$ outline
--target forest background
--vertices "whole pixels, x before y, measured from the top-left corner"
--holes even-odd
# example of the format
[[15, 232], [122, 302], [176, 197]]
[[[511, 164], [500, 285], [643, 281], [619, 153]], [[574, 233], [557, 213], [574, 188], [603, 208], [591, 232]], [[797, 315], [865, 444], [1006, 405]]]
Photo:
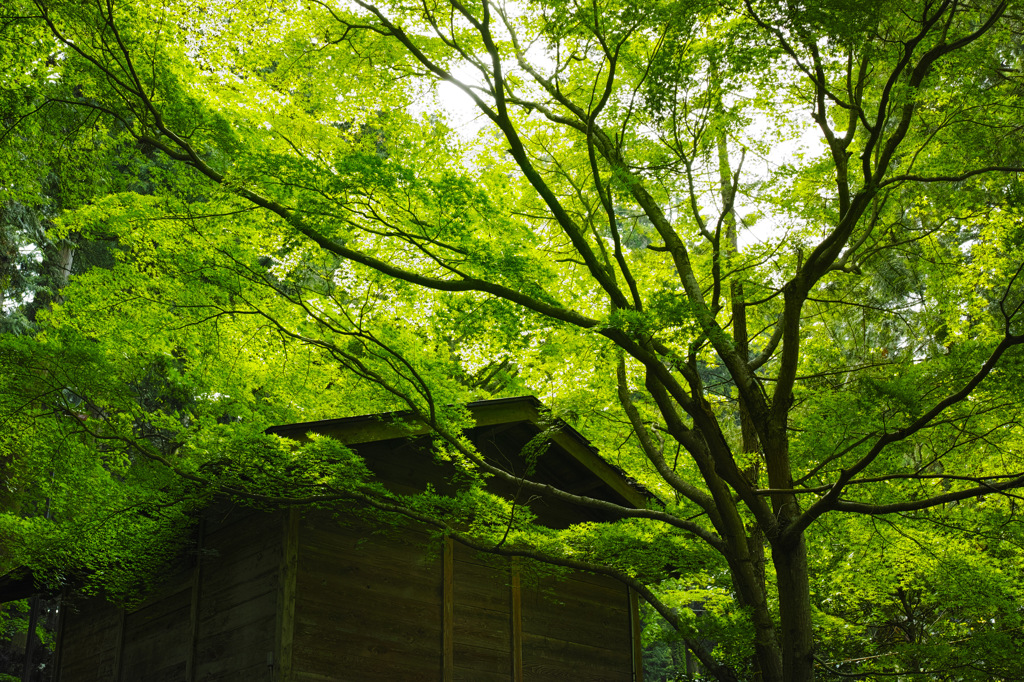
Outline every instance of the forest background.
[[[410, 517], [493, 551], [618, 577], [650, 604], [647, 638], [685, 648], [717, 680], [908, 679], [1021, 680], [1024, 565], [1018, 491], [1024, 484], [1021, 420], [1024, 282], [1022, 14], [1010, 1], [762, 2], [758, 0], [430, 1], [11, 0], [0, 11], [0, 325], [0, 461], [3, 467], [0, 571], [23, 570], [51, 589], [70, 583], [126, 600], [144, 588], [199, 509], [221, 495], [252, 504], [342, 507]], [[645, 510], [617, 509], [623, 520], [554, 531], [537, 526], [523, 507], [485, 494], [481, 481], [499, 475], [462, 437], [468, 400], [533, 393], [662, 501]], [[264, 434], [271, 425], [404, 409], [436, 433], [435, 456], [457, 462], [465, 484], [457, 498], [395, 496], [375, 483], [354, 454], [325, 439], [302, 447]], [[439, 84], [459, 90], [478, 118], [469, 129], [438, 98]], [[520, 480], [525, 493], [607, 508], [606, 502]]]

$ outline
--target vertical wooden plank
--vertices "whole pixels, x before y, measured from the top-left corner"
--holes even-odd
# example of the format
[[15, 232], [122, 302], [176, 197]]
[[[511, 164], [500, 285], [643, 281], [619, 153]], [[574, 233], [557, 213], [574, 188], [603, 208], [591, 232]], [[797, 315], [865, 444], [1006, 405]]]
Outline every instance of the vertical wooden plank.
[[295, 631], [296, 588], [297, 582], [300, 514], [298, 508], [291, 508], [286, 512], [283, 524], [282, 552], [279, 573], [279, 581], [277, 601], [277, 630], [275, 638], [275, 661], [270, 659], [267, 663], [278, 671], [274, 678], [280, 682], [290, 682], [293, 677], [293, 650]]
[[629, 599], [629, 607], [632, 641], [632, 650], [633, 676], [634, 682], [643, 682], [642, 637], [642, 630], [639, 612], [639, 601], [637, 593], [631, 588], [627, 588]]
[[58, 618], [54, 648], [54, 673], [53, 682], [60, 682], [63, 657], [63, 646], [65, 635], [66, 622], [67, 620], [66, 615], [68, 604], [67, 587], [61, 589], [61, 592], [58, 603]]
[[29, 600], [29, 620], [24, 653], [26, 658], [23, 663], [22, 678], [22, 682], [30, 682], [32, 676], [34, 653], [37, 639], [36, 632], [40, 608], [40, 597], [34, 594]]
[[452, 682], [454, 674], [454, 546], [453, 541], [450, 537], [446, 537], [444, 542], [443, 569], [443, 615], [442, 630], [443, 634], [442, 677], [443, 682]]
[[521, 581], [520, 566], [518, 557], [513, 557], [511, 564], [511, 601], [510, 610], [511, 616], [512, 658], [513, 682], [523, 682], [523, 651], [522, 606]]
[[114, 651], [113, 669], [114, 677], [113, 682], [120, 682], [121, 678], [121, 663], [122, 651], [124, 647], [125, 635], [126, 613], [125, 608], [121, 607], [118, 610], [118, 633]]
[[205, 524], [205, 519], [200, 519], [196, 533], [196, 561], [193, 571], [191, 588], [190, 619], [190, 635], [189, 643], [186, 653], [186, 667], [185, 678], [186, 682], [196, 682], [196, 652], [198, 645], [199, 605], [202, 582], [202, 556], [204, 544]]

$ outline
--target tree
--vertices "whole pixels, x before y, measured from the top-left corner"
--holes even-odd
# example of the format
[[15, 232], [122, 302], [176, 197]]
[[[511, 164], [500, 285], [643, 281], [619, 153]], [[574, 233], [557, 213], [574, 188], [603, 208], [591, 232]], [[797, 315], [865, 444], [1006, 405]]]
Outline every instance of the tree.
[[[50, 64], [57, 89], [44, 100], [85, 111], [131, 157], [144, 151], [162, 160], [151, 194], [117, 191], [62, 216], [58, 231], [117, 241], [119, 264], [76, 278], [42, 339], [6, 342], [8, 413], [22, 419], [25, 451], [89, 481], [90, 506], [65, 490], [47, 536], [61, 539], [97, 509], [161, 509], [146, 522], [116, 513], [129, 550], [109, 536], [64, 556], [107, 566], [148, 554], [141, 540], [219, 491], [262, 502], [343, 503], [411, 516], [484, 549], [614, 575], [641, 592], [716, 679], [809, 680], [816, 676], [956, 670], [957, 679], [1013, 676], [995, 648], [1020, 649], [1018, 533], [1006, 525], [1024, 481], [1019, 413], [1022, 286], [1020, 187], [1021, 17], [1008, 2], [944, 0], [850, 3], [529, 2], [231, 4], [22, 1], [5, 11], [6, 41], [25, 64]], [[374, 484], [351, 455], [325, 442], [296, 454], [260, 432], [274, 421], [401, 407], [437, 433], [439, 452], [477, 476], [509, 476], [486, 462], [459, 436], [466, 415], [454, 406], [472, 396], [536, 390], [665, 501], [609, 525], [548, 532], [471, 487], [453, 503], [431, 495], [397, 499]], [[443, 81], [461, 91], [481, 119], [477, 136], [461, 137], [432, 98]], [[934, 598], [963, 570], [990, 587], [953, 608]], [[524, 492], [594, 507], [609, 503], [523, 481]], [[41, 562], [28, 533], [8, 519], [3, 530], [23, 542], [19, 560]], [[680, 609], [697, 598], [719, 609], [698, 625]], [[788, 156], [779, 146], [810, 132], [818, 143]], [[169, 378], [154, 395], [140, 388], [155, 370]], [[53, 487], [29, 474], [24, 487]], [[710, 652], [702, 628], [716, 628]]]

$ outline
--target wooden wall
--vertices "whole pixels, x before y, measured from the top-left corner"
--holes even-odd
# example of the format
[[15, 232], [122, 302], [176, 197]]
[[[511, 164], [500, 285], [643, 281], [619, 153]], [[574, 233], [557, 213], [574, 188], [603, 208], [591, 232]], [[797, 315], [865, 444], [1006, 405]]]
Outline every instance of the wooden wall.
[[519, 580], [514, 561], [481, 555], [456, 542], [449, 542], [450, 551], [445, 552], [445, 541], [413, 529], [376, 535], [373, 528], [361, 524], [341, 525], [325, 516], [312, 516], [299, 523], [291, 672], [281, 679], [302, 682], [400, 680], [442, 682], [513, 682], [555, 680], [590, 682], [630, 682], [634, 681], [630, 603], [627, 589], [613, 580], [579, 574], [556, 582]]
[[471, 682], [570, 680], [585, 682], [628, 682], [633, 680], [633, 633], [628, 590], [617, 581], [596, 576], [576, 574], [559, 579], [549, 577], [537, 579], [521, 573], [517, 562], [482, 555], [454, 542], [453, 575], [453, 680]]
[[[283, 515], [255, 514], [244, 510], [230, 515], [226, 520], [208, 525], [199, 566], [200, 576], [196, 615], [194, 679], [198, 682], [271, 682], [274, 678], [277, 601], [283, 542]], [[207, 552], [211, 549], [217, 552], [211, 556]]]
[[121, 639], [117, 659], [118, 676], [109, 678], [126, 681], [141, 680], [156, 682], [179, 682], [185, 678], [191, 640], [190, 615], [192, 599], [192, 590], [190, 585], [184, 589], [176, 590], [161, 599], [152, 601], [131, 612], [122, 611], [123, 618]]
[[102, 682], [137, 680], [179, 682], [185, 678], [189, 647], [191, 642], [190, 613], [194, 586], [188, 572], [175, 572], [157, 598], [145, 601], [131, 609], [118, 608], [103, 599], [97, 597], [68, 606], [61, 626], [58, 677], [62, 682]]
[[453, 603], [453, 642], [452, 677], [455, 682], [507, 682], [512, 679], [513, 663], [512, 596], [510, 562], [481, 556], [458, 543], [453, 543], [452, 571]]
[[60, 680], [67, 682], [108, 682], [115, 679], [115, 652], [120, 645], [122, 612], [100, 599], [94, 598], [78, 604], [71, 608], [65, 607], [61, 628]]
[[355, 519], [352, 525], [341, 525], [327, 516], [310, 516], [300, 525], [298, 546], [294, 638], [292, 648], [293, 681], [299, 682], [332, 680], [389, 681], [440, 680], [442, 659], [442, 574], [440, 553], [429, 549], [429, 537], [411, 528], [382, 535]]
[[63, 682], [271, 682], [274, 678], [276, 605], [282, 550], [281, 516], [243, 512], [221, 512], [205, 524], [200, 551], [192, 554], [183, 570], [174, 570], [152, 598], [126, 611], [97, 598], [69, 607], [62, 625], [58, 679]]
[[576, 574], [556, 582], [524, 583], [521, 592], [522, 606], [523, 680], [571, 680], [575, 682], [608, 682], [614, 680], [631, 681], [633, 677], [631, 616], [628, 590], [622, 584], [610, 579], [586, 574]]
[[209, 516], [203, 527], [201, 546], [191, 562], [166, 582], [158, 596], [126, 612], [103, 602], [87, 602], [64, 618], [59, 682], [308, 682], [351, 681], [509, 682], [568, 680], [583, 682], [641, 682], [633, 671], [633, 630], [628, 591], [613, 580], [577, 574], [558, 581], [521, 577], [517, 562], [481, 554], [411, 527], [383, 532], [353, 517], [345, 524], [322, 512], [301, 516], [294, 510], [273, 515], [237, 512]]

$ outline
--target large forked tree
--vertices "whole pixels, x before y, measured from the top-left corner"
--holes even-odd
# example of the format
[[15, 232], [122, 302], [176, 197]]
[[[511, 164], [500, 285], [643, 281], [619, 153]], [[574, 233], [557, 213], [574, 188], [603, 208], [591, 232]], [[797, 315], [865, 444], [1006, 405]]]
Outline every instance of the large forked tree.
[[[68, 479], [82, 476], [89, 503], [127, 524], [130, 509], [163, 509], [224, 491], [266, 503], [352, 502], [434, 523], [477, 547], [614, 575], [641, 592], [718, 679], [811, 680], [817, 674], [932, 673], [938, 665], [960, 678], [1009, 676], [1021, 632], [1014, 582], [1021, 570], [1013, 491], [1024, 486], [1019, 345], [1024, 343], [1024, 254], [1021, 14], [1006, 1], [917, 0], [796, 2], [485, 0], [135, 3], [128, 0], [17, 0], [3, 11], [10, 80], [5, 138], [29, 145], [47, 110], [83, 112], [61, 133], [121, 151], [114, 173], [146, 175], [146, 190], [112, 192], [63, 216], [59, 233], [117, 241], [119, 263], [76, 278], [36, 339], [7, 342], [4, 358], [13, 376], [6, 414], [18, 416], [18, 452], [47, 452], [45, 462], [23, 462], [23, 489], [46, 490], [56, 511], [53, 524], [5, 521], [28, 563], [33, 536], [86, 525]], [[535, 391], [663, 500], [645, 510], [614, 509], [624, 521], [552, 534], [494, 502], [485, 516], [479, 492], [455, 504], [430, 497], [398, 499], [373, 484], [357, 464], [322, 442], [301, 458], [258, 433], [272, 422], [402, 407], [438, 434], [438, 450], [478, 475], [508, 476], [484, 462], [460, 436], [465, 398]], [[717, 648], [681, 606], [723, 586], [739, 608], [735, 628], [716, 630]], [[607, 508], [610, 503], [525, 481], [524, 494]], [[129, 566], [134, 547], [115, 552], [114, 565]]]

